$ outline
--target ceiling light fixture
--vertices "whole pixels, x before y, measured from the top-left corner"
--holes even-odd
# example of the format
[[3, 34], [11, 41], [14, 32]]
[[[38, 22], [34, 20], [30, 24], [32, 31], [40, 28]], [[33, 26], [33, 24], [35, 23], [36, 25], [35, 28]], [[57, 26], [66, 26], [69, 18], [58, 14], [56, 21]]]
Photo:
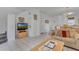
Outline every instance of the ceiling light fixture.
[[74, 12], [72, 12], [71, 8], [68, 8], [68, 6], [65, 10], [64, 16], [65, 15], [68, 19], [74, 19]]

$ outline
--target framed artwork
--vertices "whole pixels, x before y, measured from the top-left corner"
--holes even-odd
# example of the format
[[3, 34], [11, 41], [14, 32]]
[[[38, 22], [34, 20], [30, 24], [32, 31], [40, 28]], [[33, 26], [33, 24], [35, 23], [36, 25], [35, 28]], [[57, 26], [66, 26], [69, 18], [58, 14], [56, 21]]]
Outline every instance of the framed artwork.
[[27, 13], [30, 15], [31, 15], [31, 12]]
[[37, 20], [37, 16], [38, 15], [34, 14], [34, 20]]
[[17, 18], [19, 19], [19, 22], [24, 22], [24, 19], [26, 18], [22, 17]]
[[49, 20], [45, 20], [45, 23], [49, 23]]

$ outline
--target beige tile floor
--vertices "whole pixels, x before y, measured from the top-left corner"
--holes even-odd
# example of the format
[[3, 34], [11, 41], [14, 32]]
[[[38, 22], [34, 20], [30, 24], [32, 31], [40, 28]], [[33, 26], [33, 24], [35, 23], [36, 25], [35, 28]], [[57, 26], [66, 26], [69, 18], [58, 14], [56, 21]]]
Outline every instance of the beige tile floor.
[[[18, 40], [20, 39], [12, 40], [12, 41], [1, 44], [0, 45], [0, 51], [28, 51], [32, 49], [30, 48], [32, 48], [41, 41], [42, 41], [43, 38], [47, 36], [46, 35], [42, 35], [38, 37], [33, 38], [35, 37], [32, 38], [30, 37], [24, 40]], [[75, 51], [75, 50], [65, 47], [64, 46], [64, 51]]]

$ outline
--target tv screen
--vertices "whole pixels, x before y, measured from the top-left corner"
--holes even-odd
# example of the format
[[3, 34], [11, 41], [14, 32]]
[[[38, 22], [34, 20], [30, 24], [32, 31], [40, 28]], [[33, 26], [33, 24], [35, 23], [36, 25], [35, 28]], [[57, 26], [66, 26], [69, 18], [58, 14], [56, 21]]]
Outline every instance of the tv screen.
[[28, 29], [28, 24], [26, 23], [18, 23], [17, 26], [17, 30], [24, 30]]

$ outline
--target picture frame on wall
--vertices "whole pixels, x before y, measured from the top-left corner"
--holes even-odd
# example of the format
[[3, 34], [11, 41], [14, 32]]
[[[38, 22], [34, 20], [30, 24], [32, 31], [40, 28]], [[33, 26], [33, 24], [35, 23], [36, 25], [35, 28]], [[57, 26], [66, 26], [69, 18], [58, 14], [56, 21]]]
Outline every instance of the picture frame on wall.
[[38, 15], [34, 14], [34, 20], [37, 20], [37, 16]]
[[49, 20], [45, 20], [45, 23], [49, 23]]
[[24, 19], [26, 18], [22, 17], [17, 18], [19, 19], [19, 22], [24, 22]]

